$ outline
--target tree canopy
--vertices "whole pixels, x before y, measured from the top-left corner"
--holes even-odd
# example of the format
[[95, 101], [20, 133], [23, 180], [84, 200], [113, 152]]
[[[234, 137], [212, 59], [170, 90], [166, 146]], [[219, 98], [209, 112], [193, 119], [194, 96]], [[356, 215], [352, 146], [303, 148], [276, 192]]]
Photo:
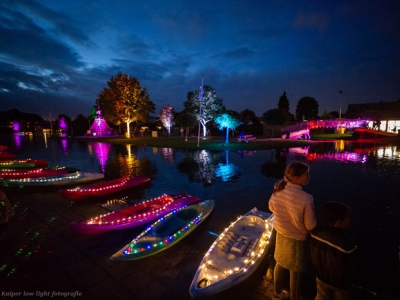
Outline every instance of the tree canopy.
[[266, 124], [271, 125], [281, 125], [281, 126], [285, 124], [287, 120], [287, 113], [284, 111], [280, 109], [276, 108], [266, 111], [262, 116], [262, 119]]
[[[221, 113], [226, 110], [222, 103], [222, 99], [216, 97], [216, 92], [212, 87], [208, 86], [204, 86], [204, 91], [201, 86], [201, 89], [193, 92], [188, 92], [187, 99], [184, 103], [184, 110], [189, 114], [196, 117], [201, 124], [203, 128], [203, 136], [206, 136], [206, 124], [217, 117]], [[199, 97], [202, 93], [204, 97]], [[200, 105], [201, 107], [201, 113], [200, 110]]]
[[315, 98], [314, 98], [307, 96], [302, 98], [301, 98], [298, 103], [296, 109], [296, 119], [299, 121], [317, 119], [318, 117], [318, 110], [319, 106], [318, 103]]
[[111, 76], [105, 88], [100, 93], [96, 101], [96, 105], [100, 107], [103, 115], [105, 119], [117, 125], [121, 123], [127, 123], [127, 137], [130, 137], [130, 128], [129, 124], [133, 122], [147, 122], [150, 113], [155, 113], [155, 104], [151, 101], [146, 89], [141, 87], [140, 82], [134, 77], [119, 72], [116, 76]]
[[159, 115], [161, 121], [163, 125], [167, 130], [168, 132], [168, 136], [170, 133], [170, 129], [171, 127], [174, 123], [174, 108], [170, 105], [168, 104], [160, 110]]
[[282, 95], [279, 99], [278, 105], [278, 109], [288, 112], [289, 112], [289, 101], [286, 95], [286, 94], [285, 90]]
[[214, 120], [215, 123], [219, 125], [219, 129], [222, 130], [226, 127], [226, 142], [224, 143], [229, 143], [229, 131], [230, 129], [234, 129], [242, 123], [240, 120], [240, 115], [235, 112], [229, 111], [226, 112], [221, 114]]

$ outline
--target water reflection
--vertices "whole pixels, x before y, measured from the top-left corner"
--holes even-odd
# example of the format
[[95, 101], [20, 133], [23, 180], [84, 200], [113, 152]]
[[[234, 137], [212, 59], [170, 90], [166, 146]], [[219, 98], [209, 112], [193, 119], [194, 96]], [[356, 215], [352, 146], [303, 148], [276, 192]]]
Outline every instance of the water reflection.
[[380, 159], [400, 159], [400, 153], [397, 145], [378, 145], [370, 144], [350, 143], [346, 144], [341, 142], [325, 143], [318, 144], [318, 146], [296, 147], [288, 149], [288, 153], [293, 156], [305, 157], [308, 161], [325, 160], [335, 160], [345, 162], [352, 162], [366, 164], [375, 164]]
[[200, 151], [187, 152], [183, 160], [179, 161], [177, 165], [178, 171], [181, 173], [187, 174], [191, 182], [195, 182], [202, 183], [203, 186], [210, 186], [214, 184], [217, 178], [224, 182], [227, 181], [232, 180], [240, 176], [240, 168], [229, 160], [229, 150], [224, 151], [222, 157], [220, 151], [198, 150]]
[[219, 177], [221, 181], [227, 181], [232, 180], [239, 176], [240, 174], [240, 168], [234, 164], [229, 162], [229, 151], [225, 150], [226, 163], [219, 163], [217, 167], [216, 166], [215, 174], [218, 179]]
[[167, 162], [173, 163], [175, 159], [174, 158], [174, 149], [172, 148], [161, 148], [161, 154], [164, 160]]
[[94, 142], [92, 143], [88, 143], [88, 149], [90, 154], [94, 154], [92, 153], [94, 152], [100, 164], [103, 175], [105, 172], [105, 166], [107, 162], [111, 145], [112, 144], [99, 142]]

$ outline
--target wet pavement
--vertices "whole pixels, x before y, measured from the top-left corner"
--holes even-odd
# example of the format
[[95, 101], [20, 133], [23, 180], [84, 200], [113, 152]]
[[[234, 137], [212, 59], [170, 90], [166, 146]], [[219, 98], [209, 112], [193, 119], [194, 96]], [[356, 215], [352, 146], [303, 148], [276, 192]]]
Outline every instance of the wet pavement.
[[[191, 234], [175, 246], [151, 257], [133, 261], [112, 261], [108, 258], [142, 231], [143, 227], [107, 233], [95, 236], [83, 236], [72, 231], [68, 226], [70, 222], [89, 218], [107, 212], [101, 205], [94, 204], [91, 199], [75, 203], [61, 197], [57, 191], [38, 190], [34, 191], [7, 189], [6, 193], [15, 210], [16, 215], [7, 223], [0, 226], [0, 291], [1, 299], [16, 299], [29, 296], [38, 298], [91, 299], [191, 299], [189, 292], [190, 283], [205, 252], [216, 238], [206, 231], [206, 220]], [[245, 281], [230, 289], [207, 299], [271, 299], [273, 285], [263, 279], [272, 256], [268, 254], [257, 271]], [[303, 299], [313, 299], [315, 291], [314, 278], [306, 274], [302, 281]], [[366, 297], [357, 299], [374, 299]]]

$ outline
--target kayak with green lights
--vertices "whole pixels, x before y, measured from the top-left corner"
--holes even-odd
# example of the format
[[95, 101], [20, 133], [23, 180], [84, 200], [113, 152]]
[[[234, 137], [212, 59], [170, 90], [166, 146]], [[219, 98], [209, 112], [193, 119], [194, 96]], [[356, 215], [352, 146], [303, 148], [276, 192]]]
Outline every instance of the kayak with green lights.
[[128, 244], [110, 257], [111, 260], [134, 260], [144, 258], [156, 254], [173, 246], [179, 242], [188, 235], [208, 217], [214, 208], [215, 202], [214, 200], [207, 200], [202, 202], [174, 210], [155, 222]]

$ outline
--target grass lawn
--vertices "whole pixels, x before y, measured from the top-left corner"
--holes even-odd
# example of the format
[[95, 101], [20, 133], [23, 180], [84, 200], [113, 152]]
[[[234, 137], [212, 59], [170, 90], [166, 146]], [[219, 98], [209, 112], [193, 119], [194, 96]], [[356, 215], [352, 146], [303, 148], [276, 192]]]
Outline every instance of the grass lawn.
[[175, 136], [167, 137], [163, 136], [158, 138], [148, 137], [139, 137], [127, 138], [123, 137], [107, 138], [90, 138], [76, 137], [72, 139], [87, 141], [88, 142], [103, 142], [123, 144], [130, 144], [136, 146], [144, 146], [189, 149], [205, 149], [209, 150], [216, 149], [220, 150], [223, 149], [233, 149], [254, 150], [278, 148], [297, 147], [309, 145], [315, 143], [315, 141], [297, 140], [292, 140], [277, 138], [257, 138], [248, 143], [244, 142], [237, 142], [237, 140], [232, 138], [227, 145], [225, 142], [225, 138], [220, 137], [200, 138], [198, 148], [198, 141], [197, 137], [191, 137], [185, 142], [185, 137]]
[[314, 134], [311, 136], [312, 140], [352, 140], [355, 138], [350, 134], [339, 134], [336, 133], [332, 134]]

